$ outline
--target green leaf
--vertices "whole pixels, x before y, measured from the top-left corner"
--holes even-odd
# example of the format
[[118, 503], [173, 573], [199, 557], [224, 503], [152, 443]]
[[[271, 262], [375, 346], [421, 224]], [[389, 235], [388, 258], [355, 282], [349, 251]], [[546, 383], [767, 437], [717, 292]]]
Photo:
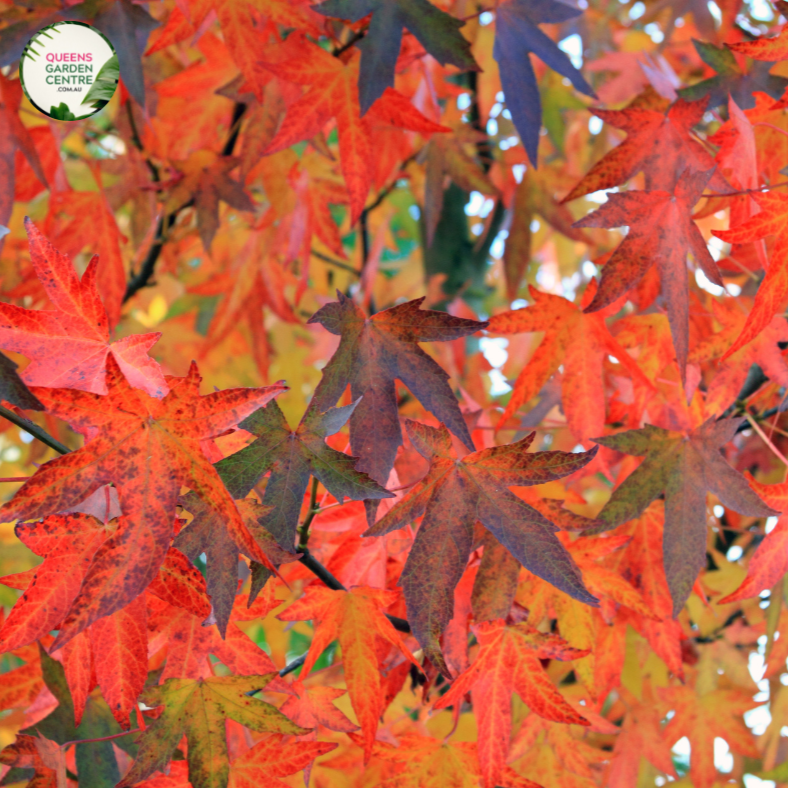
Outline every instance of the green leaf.
[[82, 103], [96, 102], [94, 106], [102, 106], [111, 99], [114, 94], [119, 78], [119, 64], [117, 55], [113, 55], [101, 68]]

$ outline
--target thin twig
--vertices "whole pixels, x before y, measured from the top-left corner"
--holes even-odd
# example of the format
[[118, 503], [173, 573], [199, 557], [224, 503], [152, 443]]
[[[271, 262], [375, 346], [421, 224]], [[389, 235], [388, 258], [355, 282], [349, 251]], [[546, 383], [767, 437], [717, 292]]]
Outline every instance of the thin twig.
[[71, 450], [66, 446], [50, 435], [42, 428], [33, 422], [0, 405], [0, 415], [6, 419], [30, 434], [46, 445], [62, 454], [69, 453]]
[[774, 444], [763, 431], [753, 416], [745, 411], [744, 415], [747, 420], [773, 453], [779, 459], [788, 467], [788, 461]]
[[310, 249], [310, 254], [315, 257], [331, 265], [351, 273], [358, 277], [362, 274], [352, 266], [350, 265], [334, 259], [314, 249]]
[[60, 745], [60, 748], [64, 750], [71, 745], [75, 745], [98, 742], [113, 740], [121, 737], [136, 733], [141, 732], [141, 728], [136, 728], [128, 731], [124, 731], [119, 733], [102, 737], [78, 740], [70, 740]]
[[346, 51], [360, 40], [366, 36], [367, 28], [361, 30], [354, 33], [346, 43], [334, 49], [331, 54], [335, 57], [339, 57]]
[[23, 482], [27, 480], [32, 477], [26, 476], [24, 477], [6, 477], [0, 478], [0, 482], [5, 482], [12, 483]]
[[294, 659], [279, 671], [279, 676], [283, 677], [303, 666], [309, 653], [305, 651], [305, 653]]
[[[308, 548], [299, 560], [303, 564], [325, 584], [329, 589], [340, 591], [347, 591], [346, 587], [325, 567], [311, 555]], [[397, 631], [410, 634], [411, 630], [409, 623], [404, 619], [387, 614], [386, 616]]]
[[318, 479], [313, 476], [310, 497], [309, 509], [303, 523], [297, 529], [299, 540], [297, 548], [298, 552], [308, 552], [309, 530], [312, 522], [317, 512], [317, 501]]
[[[129, 280], [123, 300], [124, 304], [140, 290], [149, 285], [154, 273], [156, 264], [163, 248], [168, 232], [175, 223], [179, 214], [187, 208], [192, 206], [195, 201], [189, 200], [172, 213], [160, 218], [156, 230], [153, 243], [138, 273]], [[246, 109], [246, 104], [237, 101], [234, 107], [229, 136], [222, 151], [222, 156], [228, 156], [232, 155], [240, 130], [240, 121]]]

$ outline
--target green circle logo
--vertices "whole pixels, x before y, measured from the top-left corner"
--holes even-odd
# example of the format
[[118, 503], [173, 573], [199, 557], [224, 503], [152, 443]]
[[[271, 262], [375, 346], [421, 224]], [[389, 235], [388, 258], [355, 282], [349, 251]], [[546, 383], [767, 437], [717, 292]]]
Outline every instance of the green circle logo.
[[51, 118], [66, 121], [80, 120], [91, 116], [104, 107], [114, 94], [119, 76], [118, 58], [110, 41], [95, 28], [80, 22], [59, 22], [39, 30], [30, 40], [24, 50], [19, 67], [21, 84], [30, 102], [41, 112]]

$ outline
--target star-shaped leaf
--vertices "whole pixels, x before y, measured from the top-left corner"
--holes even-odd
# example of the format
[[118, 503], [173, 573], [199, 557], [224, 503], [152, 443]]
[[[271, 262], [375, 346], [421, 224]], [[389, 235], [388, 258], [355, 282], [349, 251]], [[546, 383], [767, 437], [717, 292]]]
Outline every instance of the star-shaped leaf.
[[87, 438], [84, 447], [44, 464], [1, 510], [5, 518], [32, 519], [72, 507], [105, 483], [115, 483], [123, 513], [117, 531], [96, 552], [79, 594], [61, 628], [54, 647], [61, 646], [100, 617], [120, 609], [143, 590], [154, 578], [169, 548], [181, 484], [189, 487], [216, 511], [230, 529], [237, 544], [261, 562], [271, 565], [248, 531], [234, 501], [202, 451], [200, 441], [221, 435], [286, 388], [281, 384], [259, 389], [234, 389], [202, 396], [198, 393], [201, 379], [194, 363], [185, 378], [168, 378], [169, 394], [159, 400], [131, 387], [111, 355], [108, 359], [107, 396], [69, 389], [33, 389], [48, 411], [64, 419]]
[[595, 99], [594, 91], [563, 51], [537, 25], [545, 23], [562, 23], [581, 15], [583, 11], [559, 0], [507, 0], [498, 5], [496, 11], [496, 36], [493, 54], [500, 67], [501, 84], [512, 119], [522, 140], [532, 164], [537, 166], [539, 136], [542, 123], [542, 106], [536, 78], [530, 58], [533, 53], [546, 65], [568, 79], [578, 91]]
[[70, 388], [102, 394], [107, 392], [106, 376], [108, 360], [111, 355], [131, 385], [145, 391], [153, 397], [163, 397], [167, 392], [167, 385], [158, 363], [148, 356], [147, 352], [161, 334], [131, 335], [115, 343], [109, 343], [110, 327], [106, 311], [98, 292], [96, 280], [100, 259], [94, 255], [80, 281], [70, 259], [55, 249], [30, 220], [26, 220], [32, 262], [37, 275], [55, 308], [50, 310], [31, 310], [5, 303], [0, 304], [0, 348], [21, 353], [32, 361], [20, 375], [27, 385]]
[[609, 195], [608, 201], [597, 210], [575, 223], [575, 227], [629, 227], [629, 232], [604, 266], [597, 293], [585, 311], [594, 312], [607, 306], [636, 285], [654, 264], [658, 267], [663, 295], [666, 301], [677, 361], [683, 378], [686, 373], [689, 337], [689, 287], [687, 271], [687, 256], [690, 252], [696, 263], [711, 281], [721, 286], [722, 282], [717, 266], [709, 251], [701, 233], [692, 218], [692, 208], [698, 201], [713, 172], [687, 172], [679, 180], [674, 191], [631, 191]]
[[357, 44], [362, 53], [358, 84], [362, 117], [387, 88], [393, 88], [395, 69], [400, 52], [403, 29], [407, 28], [427, 51], [442, 65], [449, 63], [462, 70], [479, 70], [470, 50], [470, 44], [458, 30], [466, 23], [446, 13], [426, 0], [328, 0], [312, 8], [320, 14], [356, 22], [372, 13], [365, 37]]
[[261, 676], [228, 676], [194, 680], [169, 678], [162, 686], [149, 688], [140, 697], [149, 707], [164, 706], [161, 714], [138, 739], [139, 753], [130, 770], [119, 784], [117, 788], [129, 788], [157, 771], [166, 769], [181, 738], [186, 735], [188, 743], [189, 781], [194, 788], [215, 788], [228, 785], [229, 766], [225, 720], [232, 719], [257, 732], [270, 732], [290, 734], [305, 734], [307, 730], [294, 724], [268, 703], [256, 699], [251, 696], [266, 686], [275, 674]]
[[589, 725], [588, 721], [571, 707], [546, 674], [540, 659], [574, 660], [586, 656], [590, 651], [573, 648], [557, 635], [542, 633], [523, 623], [507, 627], [503, 619], [480, 623], [474, 629], [480, 648], [472, 665], [454, 680], [448, 692], [435, 703], [435, 710], [461, 705], [465, 695], [473, 690], [474, 707], [477, 711], [479, 723], [478, 755], [485, 785], [492, 787], [497, 785], [507, 759], [512, 729], [512, 695], [515, 691], [533, 712], [547, 719], [572, 724]]
[[663, 544], [665, 570], [673, 602], [674, 617], [681, 611], [706, 560], [706, 491], [714, 492], [722, 504], [740, 513], [755, 516], [768, 516], [777, 514], [754, 493], [743, 476], [726, 462], [719, 449], [733, 438], [742, 419], [709, 420], [688, 434], [673, 432], [651, 425], [595, 440], [605, 446], [627, 454], [644, 457], [642, 464], [621, 483], [597, 517], [605, 525], [595, 530], [607, 530], [639, 516], [654, 499], [665, 494], [665, 515]]
[[485, 327], [487, 323], [450, 316], [446, 313], [419, 309], [424, 299], [417, 299], [380, 312], [368, 318], [354, 302], [338, 291], [338, 301], [323, 306], [308, 322], [321, 324], [330, 332], [341, 337], [339, 347], [323, 370], [323, 376], [310, 404], [311, 409], [324, 410], [336, 404], [349, 383], [353, 399], [358, 403], [350, 419], [350, 436], [353, 453], [360, 458], [356, 468], [380, 483], [385, 484], [402, 440], [396, 396], [396, 380], [402, 381], [421, 403], [452, 431], [468, 448], [472, 447], [471, 437], [445, 371], [418, 346], [419, 341], [448, 341], [470, 335]]
[[219, 462], [215, 469], [232, 489], [251, 490], [264, 474], [272, 471], [261, 503], [271, 509], [260, 521], [261, 525], [274, 536], [284, 550], [293, 549], [302, 502], [311, 475], [318, 479], [340, 503], [347, 497], [351, 500], [380, 499], [395, 497], [364, 473], [354, 469], [358, 458], [339, 452], [326, 445], [325, 438], [339, 431], [359, 405], [358, 401], [351, 405], [339, 408], [329, 408], [324, 414], [309, 408], [297, 428], [291, 430], [281, 410], [275, 402], [255, 412], [239, 426], [259, 437], [254, 443]]
[[597, 601], [587, 590], [576, 565], [556, 536], [557, 528], [542, 515], [508, 490], [508, 486], [531, 486], [564, 477], [582, 468], [594, 457], [596, 450], [581, 453], [549, 452], [527, 453], [535, 433], [515, 443], [474, 452], [459, 459], [452, 448], [451, 436], [445, 426], [434, 428], [407, 419], [408, 435], [419, 453], [431, 463], [429, 471], [387, 514], [366, 532], [366, 536], [380, 536], [402, 527], [424, 514], [424, 518], [408, 557], [400, 581], [408, 608], [408, 621], [430, 660], [448, 675], [438, 640], [453, 614], [455, 589], [466, 568], [474, 541], [474, 523], [479, 520], [521, 564], [576, 599], [592, 605]]

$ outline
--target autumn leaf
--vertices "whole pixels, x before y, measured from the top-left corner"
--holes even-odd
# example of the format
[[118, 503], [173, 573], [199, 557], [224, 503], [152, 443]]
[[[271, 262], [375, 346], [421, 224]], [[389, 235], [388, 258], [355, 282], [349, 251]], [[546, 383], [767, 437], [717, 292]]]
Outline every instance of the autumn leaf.
[[540, 659], [574, 660], [587, 655], [589, 651], [572, 648], [558, 636], [541, 633], [523, 623], [507, 627], [503, 619], [478, 624], [475, 629], [480, 648], [472, 666], [455, 679], [450, 688], [435, 705], [435, 710], [459, 705], [466, 694], [474, 690], [474, 704], [481, 712], [479, 719], [479, 758], [485, 787], [492, 788], [499, 784], [499, 778], [507, 759], [512, 727], [511, 695], [515, 691], [531, 710], [544, 718], [566, 723], [588, 725], [587, 721], [569, 705], [544, 672]]
[[[531, 169], [526, 171], [513, 196], [513, 217], [504, 256], [504, 268], [507, 286], [507, 296], [511, 301], [516, 298], [524, 274], [531, 260], [533, 236], [532, 223], [537, 215], [541, 217], [555, 230], [570, 239], [580, 241], [587, 240], [584, 234], [573, 227], [574, 218], [568, 208], [554, 199], [551, 181], [543, 168], [537, 172]], [[554, 177], [556, 172], [548, 170], [547, 174]]]
[[535, 434], [515, 443], [474, 452], [458, 458], [452, 448], [451, 438], [444, 424], [437, 428], [406, 420], [409, 438], [421, 455], [430, 462], [429, 472], [385, 516], [366, 531], [365, 536], [382, 536], [406, 525], [423, 514], [423, 520], [400, 579], [408, 609], [408, 619], [414, 633], [431, 661], [444, 673], [449, 673], [440, 650], [439, 638], [452, 616], [454, 590], [465, 570], [474, 540], [474, 524], [477, 518], [522, 565], [578, 600], [594, 605], [597, 601], [585, 588], [579, 570], [555, 535], [557, 528], [538, 512], [508, 490], [508, 486], [529, 486], [564, 477], [584, 467], [597, 451], [574, 454], [562, 452], [527, 452]]
[[372, 13], [372, 17], [362, 41], [357, 44], [362, 53], [358, 83], [361, 116], [365, 115], [375, 101], [383, 95], [387, 88], [393, 88], [395, 69], [400, 52], [403, 28], [407, 28], [430, 55], [442, 65], [449, 63], [461, 70], [479, 70], [470, 50], [470, 44], [458, 31], [466, 23], [440, 10], [427, 0], [396, 0], [390, 3], [379, 0], [328, 0], [313, 7], [320, 14], [357, 22]]
[[173, 212], [189, 201], [194, 202], [201, 239], [206, 251], [210, 251], [212, 241], [219, 226], [219, 200], [240, 211], [254, 211], [254, 204], [244, 190], [242, 185], [228, 175], [238, 164], [237, 158], [218, 156], [210, 150], [193, 152], [186, 161], [179, 163], [178, 168], [183, 177], [170, 195], [167, 207]]
[[84, 447], [45, 464], [2, 509], [6, 518], [31, 519], [74, 505], [105, 483], [115, 483], [124, 513], [116, 533], [97, 550], [78, 595], [62, 625], [55, 647], [60, 647], [94, 621], [123, 607], [150, 583], [164, 559], [170, 539], [181, 484], [188, 485], [220, 514], [238, 543], [264, 563], [269, 563], [250, 535], [231, 497], [203, 453], [199, 442], [223, 433], [286, 388], [280, 384], [262, 389], [231, 390], [199, 396], [200, 376], [194, 364], [185, 378], [168, 378], [169, 394], [158, 400], [130, 387], [113, 357], [108, 357], [107, 396], [68, 389], [34, 389], [49, 412], [61, 417], [88, 438]]
[[262, 784], [276, 788], [281, 788], [287, 784], [275, 778], [294, 774], [309, 766], [315, 759], [335, 749], [339, 745], [329, 742], [292, 741], [285, 743], [283, 736], [275, 734], [259, 742], [247, 752], [232, 762], [229, 784], [231, 788], [257, 788]]
[[258, 732], [301, 734], [308, 731], [292, 723], [272, 706], [251, 696], [269, 684], [273, 674], [263, 676], [228, 676], [194, 680], [184, 679], [168, 679], [163, 685], [145, 690], [140, 699], [150, 707], [164, 706], [160, 717], [150, 724], [138, 740], [139, 752], [131, 769], [117, 787], [127, 788], [157, 772], [165, 769], [184, 734], [188, 742], [189, 781], [194, 788], [209, 788], [228, 784], [229, 766], [224, 722], [228, 717]]
[[353, 56], [346, 65], [340, 60], [314, 44], [303, 42], [298, 49], [293, 49], [293, 59], [280, 63], [263, 63], [264, 67], [279, 77], [309, 87], [300, 100], [291, 105], [276, 135], [265, 151], [269, 155], [289, 147], [300, 140], [312, 138], [321, 131], [330, 118], [336, 118], [341, 166], [350, 200], [351, 220], [354, 224], [364, 207], [371, 182], [373, 149], [370, 134], [370, 123], [378, 119], [386, 123], [424, 134], [447, 131], [444, 127], [431, 121], [423, 115], [406, 99], [391, 88], [387, 89], [362, 119], [359, 114], [359, 98], [357, 84], [360, 72], [359, 59]]
[[757, 364], [770, 380], [782, 386], [788, 385], [788, 367], [780, 349], [780, 343], [788, 342], [788, 323], [782, 316], [776, 315], [766, 327], [754, 339], [731, 354], [727, 351], [741, 335], [748, 318], [736, 305], [714, 302], [713, 307], [714, 316], [722, 325], [722, 331], [704, 339], [695, 346], [689, 356], [689, 362], [699, 364], [715, 359], [725, 359], [718, 362], [714, 377], [706, 391], [706, 412], [710, 415], [720, 415], [736, 400], [753, 364]]
[[290, 605], [278, 618], [284, 621], [315, 620], [316, 630], [303, 669], [303, 676], [309, 672], [320, 655], [331, 642], [338, 639], [341, 649], [346, 681], [352, 704], [361, 725], [365, 752], [365, 761], [369, 759], [374, 744], [378, 721], [383, 709], [377, 643], [382, 640], [401, 651], [415, 666], [420, 667], [403, 642], [401, 637], [381, 611], [396, 600], [396, 592], [360, 587], [352, 588], [348, 591], [334, 591], [320, 586], [310, 586], [302, 598]]
[[770, 324], [774, 316], [783, 309], [788, 293], [788, 234], [785, 230], [785, 218], [788, 211], [788, 196], [773, 192], [751, 194], [752, 198], [761, 209], [757, 214], [739, 226], [726, 230], [714, 230], [714, 235], [724, 241], [735, 244], [747, 243], [769, 236], [776, 236], [766, 274], [756, 293], [753, 305], [740, 334], [722, 357], [724, 361], [754, 339]]
[[544, 23], [563, 23], [581, 15], [583, 11], [558, 0], [541, 0], [538, 4], [523, 0], [507, 0], [496, 8], [496, 36], [493, 54], [500, 67], [501, 84], [512, 118], [532, 165], [538, 165], [538, 148], [542, 109], [536, 78], [530, 58], [532, 52], [546, 65], [568, 79], [577, 90], [595, 99], [596, 94], [567, 56], [537, 25]]
[[666, 742], [673, 743], [685, 736], [689, 739], [693, 754], [690, 763], [690, 776], [696, 788], [711, 788], [719, 777], [715, 762], [714, 751], [715, 737], [724, 738], [733, 751], [750, 758], [759, 758], [759, 753], [751, 733], [740, 716], [752, 706], [750, 692], [742, 689], [715, 689], [705, 692], [698, 692], [698, 688], [687, 686], [676, 686], [661, 690], [662, 696], [670, 705], [675, 714], [666, 726], [663, 734]]
[[708, 99], [709, 109], [726, 104], [730, 96], [741, 109], [750, 109], [755, 106], [754, 91], [761, 91], [779, 100], [788, 84], [788, 79], [768, 73], [773, 63], [753, 62], [748, 72], [744, 72], [739, 66], [731, 50], [735, 47], [718, 47], [713, 44], [693, 39], [693, 44], [701, 60], [715, 71], [716, 75], [679, 91], [679, 95], [688, 100]]
[[[32, 168], [37, 178], [42, 184], [47, 185], [47, 179], [37, 150], [30, 133], [21, 122], [18, 113], [22, 98], [22, 86], [19, 80], [12, 80], [3, 75], [0, 79], [0, 184], [3, 188], [0, 192], [0, 225], [7, 225], [12, 213], [14, 201], [15, 166], [17, 150], [21, 151]], [[4, 239], [0, 236], [0, 253], [3, 249]]]
[[33, 779], [27, 784], [35, 788], [65, 788], [65, 783], [59, 781], [57, 770], [50, 765], [42, 754], [38, 742], [42, 741], [37, 737], [29, 735], [19, 735], [15, 741], [4, 748], [0, 751], [0, 763], [11, 768], [9, 773], [12, 779], [17, 775], [21, 777], [22, 770], [33, 769]]
[[744, 477], [724, 460], [719, 449], [731, 440], [742, 419], [726, 419], [718, 421], [711, 419], [689, 433], [673, 432], [652, 425], [597, 439], [597, 443], [624, 453], [644, 457], [642, 464], [621, 483], [597, 517], [605, 524], [603, 530], [610, 529], [639, 516], [654, 499], [665, 494], [665, 514], [663, 546], [665, 570], [673, 601], [673, 616], [679, 615], [706, 560], [706, 490], [714, 493], [722, 504], [740, 513], [761, 516], [777, 514], [752, 491]]
[[[65, 191], [55, 192], [50, 196], [49, 212], [43, 229], [54, 246], [66, 256], [74, 259], [85, 249], [99, 256], [99, 262], [95, 274], [95, 287], [105, 307], [110, 326], [114, 327], [118, 323], [126, 290], [126, 272], [121, 247], [123, 237], [98, 177], [99, 191]], [[50, 292], [47, 292], [51, 300], [56, 303]]]
[[0, 347], [18, 352], [30, 358], [31, 362], [20, 375], [27, 385], [55, 387], [59, 386], [102, 394], [107, 392], [106, 378], [108, 358], [112, 356], [132, 386], [142, 389], [152, 396], [161, 397], [167, 393], [167, 385], [158, 364], [146, 352], [159, 339], [159, 334], [132, 335], [115, 343], [109, 344], [110, 328], [106, 312], [97, 291], [96, 280], [99, 259], [94, 256], [80, 281], [70, 260], [55, 249], [28, 219], [26, 225], [30, 243], [31, 258], [37, 274], [55, 308], [51, 310], [31, 310], [9, 304], [0, 304]]
[[319, 411], [335, 405], [349, 384], [353, 400], [358, 403], [350, 419], [351, 449], [360, 459], [355, 468], [385, 485], [402, 439], [396, 400], [396, 380], [401, 380], [415, 396], [469, 448], [473, 445], [469, 432], [449, 383], [449, 376], [416, 344], [421, 341], [448, 341], [470, 335], [485, 327], [486, 323], [451, 316], [445, 313], [420, 309], [424, 299], [417, 299], [367, 317], [353, 301], [337, 291], [338, 301], [327, 304], [310, 318], [309, 323], [319, 323], [331, 333], [341, 337], [340, 346], [323, 370], [323, 375], [309, 407]]
[[308, 409], [295, 431], [291, 430], [282, 412], [275, 402], [255, 412], [238, 426], [259, 437], [252, 444], [219, 462], [215, 469], [232, 489], [252, 489], [264, 474], [271, 471], [262, 501], [271, 510], [260, 519], [260, 525], [275, 537], [282, 548], [291, 552], [294, 546], [298, 521], [305, 492], [312, 474], [341, 504], [347, 496], [350, 500], [379, 499], [394, 497], [364, 473], [355, 470], [357, 458], [335, 451], [324, 440], [341, 429], [359, 405], [357, 401], [351, 405], [319, 413], [313, 408]]
[[314, 728], [321, 725], [331, 730], [347, 733], [357, 731], [358, 727], [350, 721], [342, 711], [334, 705], [334, 701], [345, 694], [345, 690], [324, 686], [312, 686], [308, 688], [299, 679], [290, 686], [293, 693], [280, 708], [281, 712], [295, 723], [303, 727]]
[[[627, 138], [598, 161], [562, 201], [567, 202], [587, 194], [621, 185], [639, 172], [645, 173], [645, 189], [672, 192], [686, 171], [707, 172], [714, 168], [714, 159], [691, 134], [692, 128], [700, 122], [706, 109], [706, 100], [690, 102], [678, 100], [665, 111], [647, 107], [630, 107], [620, 110], [594, 110], [594, 114], [608, 124], [627, 133]], [[725, 191], [729, 188], [722, 177], [715, 171], [711, 176], [708, 187], [716, 191]]]
[[689, 290], [686, 257], [690, 252], [696, 264], [713, 283], [722, 285], [718, 269], [690, 212], [710, 180], [712, 172], [688, 172], [679, 179], [674, 194], [666, 191], [632, 191], [609, 195], [607, 203], [576, 223], [575, 227], [615, 227], [627, 225], [630, 230], [603, 268], [598, 291], [585, 311], [595, 312], [610, 304], [637, 284], [652, 266], [656, 265], [660, 274], [662, 294], [667, 303], [668, 313], [679, 368], [684, 380], [689, 344]]
[[[604, 362], [610, 354], [621, 362], [631, 376], [647, 388], [652, 387], [637, 364], [609, 332], [605, 319], [616, 307], [610, 307], [588, 314], [565, 298], [540, 291], [531, 286], [529, 291], [533, 304], [526, 308], [499, 313], [490, 318], [488, 329], [489, 333], [506, 335], [524, 332], [545, 331], [544, 338], [518, 376], [511, 396], [498, 422], [499, 429], [526, 403], [538, 394], [551, 376], [563, 365], [561, 383], [563, 408], [572, 433], [578, 440], [585, 442], [602, 429], [605, 419]], [[596, 284], [592, 283], [584, 295], [580, 307], [590, 304], [596, 295]]]
[[788, 508], [788, 483], [766, 485], [749, 478], [750, 486], [766, 505], [773, 508], [780, 516], [773, 528], [758, 545], [748, 564], [746, 578], [736, 591], [719, 600], [722, 605], [755, 596], [767, 589], [772, 588], [788, 569], [788, 525], [784, 513]]
[[[232, 528], [214, 507], [194, 492], [190, 492], [179, 501], [193, 516], [189, 525], [178, 533], [173, 544], [193, 562], [205, 553], [208, 562], [206, 573], [207, 587], [219, 632], [224, 636], [237, 593], [239, 568], [239, 549], [253, 559], [257, 554], [246, 545], [239, 545]], [[297, 555], [278, 546], [273, 536], [263, 527], [262, 522], [270, 512], [270, 508], [262, 506], [254, 500], [242, 498], [251, 488], [242, 491], [224, 476], [220, 461], [214, 468], [231, 496], [239, 498], [235, 503], [240, 515], [258, 550], [262, 550], [267, 559], [269, 567], [295, 560]]]

